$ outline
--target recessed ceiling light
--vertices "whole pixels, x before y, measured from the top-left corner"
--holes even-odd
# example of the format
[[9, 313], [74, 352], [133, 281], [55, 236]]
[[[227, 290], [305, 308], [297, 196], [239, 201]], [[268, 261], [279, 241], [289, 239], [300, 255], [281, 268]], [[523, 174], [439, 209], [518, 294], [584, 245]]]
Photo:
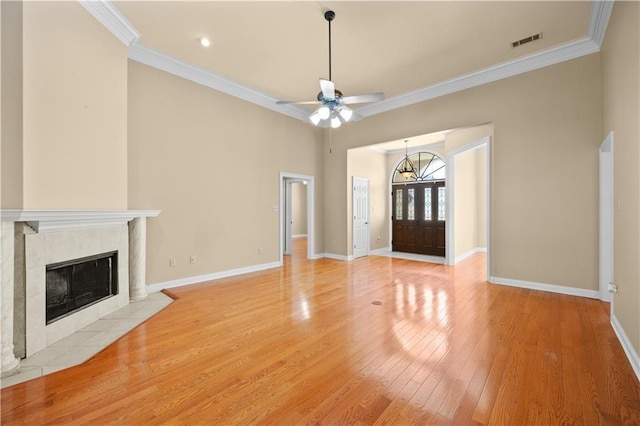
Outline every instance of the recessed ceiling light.
[[199, 37], [198, 40], [200, 44], [204, 47], [209, 47], [211, 43], [209, 39], [206, 37]]

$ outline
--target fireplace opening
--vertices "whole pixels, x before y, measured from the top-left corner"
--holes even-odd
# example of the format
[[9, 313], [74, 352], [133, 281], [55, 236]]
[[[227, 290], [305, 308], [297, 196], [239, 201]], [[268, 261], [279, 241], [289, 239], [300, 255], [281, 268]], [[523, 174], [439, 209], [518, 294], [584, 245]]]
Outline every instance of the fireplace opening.
[[47, 265], [46, 270], [46, 323], [49, 324], [70, 314], [94, 304], [100, 301], [118, 294], [118, 282], [117, 251], [113, 251], [83, 258]]

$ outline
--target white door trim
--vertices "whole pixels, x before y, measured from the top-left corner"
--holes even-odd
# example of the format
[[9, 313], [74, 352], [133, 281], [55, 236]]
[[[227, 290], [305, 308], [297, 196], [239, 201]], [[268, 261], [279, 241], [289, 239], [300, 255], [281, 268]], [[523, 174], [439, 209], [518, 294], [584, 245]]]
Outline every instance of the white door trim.
[[285, 200], [284, 219], [283, 223], [285, 231], [283, 246], [283, 254], [288, 255], [292, 254], [292, 200], [292, 185], [295, 181], [291, 180], [287, 178], [285, 181]]
[[609, 286], [613, 285], [614, 273], [614, 179], [614, 132], [610, 131], [600, 146], [599, 151], [599, 292], [601, 301], [611, 302], [610, 312], [613, 316], [613, 299], [611, 293], [609, 293]]
[[284, 225], [286, 206], [285, 188], [287, 180], [296, 179], [294, 180], [307, 182], [307, 259], [314, 259], [316, 255], [314, 251], [315, 243], [315, 189], [313, 176], [286, 172], [280, 172], [279, 181], [279, 220], [278, 224], [279, 234], [279, 260], [281, 265], [283, 264], [285, 229]]

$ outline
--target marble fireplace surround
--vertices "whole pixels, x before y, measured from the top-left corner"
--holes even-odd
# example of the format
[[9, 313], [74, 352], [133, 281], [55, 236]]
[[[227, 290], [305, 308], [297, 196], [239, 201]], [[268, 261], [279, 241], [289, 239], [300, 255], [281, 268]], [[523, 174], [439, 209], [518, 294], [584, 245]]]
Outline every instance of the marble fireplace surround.
[[[67, 336], [125, 306], [131, 301], [146, 297], [145, 267], [146, 237], [146, 217], [156, 217], [160, 212], [153, 210], [1, 210], [3, 248], [2, 257], [2, 333], [3, 373], [7, 368], [8, 352], [13, 352], [17, 359], [27, 357], [53, 344]], [[102, 253], [109, 251], [118, 251], [118, 271], [119, 291], [118, 295], [108, 298], [47, 325], [45, 320], [46, 304], [45, 297], [46, 265]], [[9, 332], [12, 336], [13, 346], [7, 338]]]

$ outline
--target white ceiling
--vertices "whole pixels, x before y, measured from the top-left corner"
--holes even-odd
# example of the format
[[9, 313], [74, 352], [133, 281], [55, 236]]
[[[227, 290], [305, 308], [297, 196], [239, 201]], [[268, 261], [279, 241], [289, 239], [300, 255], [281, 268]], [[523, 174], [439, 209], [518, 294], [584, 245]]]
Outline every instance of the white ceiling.
[[[332, 24], [332, 79], [345, 96], [383, 91], [387, 97], [385, 101], [355, 107], [356, 120], [599, 51], [613, 5], [612, 1], [415, 1], [242, 1], [102, 1], [80, 0], [81, 4], [129, 47], [129, 58], [298, 119], [307, 121], [313, 106], [277, 105], [276, 100], [314, 100], [319, 90], [318, 78], [328, 78], [328, 25], [323, 15], [326, 10], [335, 10], [336, 17]], [[543, 33], [542, 39], [514, 48], [510, 43], [537, 33]], [[210, 38], [213, 44], [205, 49], [197, 41], [202, 35]]]
[[[258, 2], [184, 1], [117, 1], [113, 3], [140, 34], [137, 43], [271, 95], [276, 99], [313, 100], [319, 90], [318, 78], [328, 78], [328, 25], [323, 15], [326, 10], [335, 10], [336, 17], [332, 24], [332, 79], [345, 96], [382, 91], [389, 97], [395, 97], [429, 85], [585, 37], [588, 30], [591, 2], [577, 1], [558, 2], [526, 1], [491, 2], [431, 1], [404, 2], [364, 1], [313, 2], [309, 1]], [[515, 48], [511, 48], [511, 42], [539, 32], [543, 33], [543, 39]], [[212, 39], [212, 45], [205, 49], [196, 41], [201, 35]]]

